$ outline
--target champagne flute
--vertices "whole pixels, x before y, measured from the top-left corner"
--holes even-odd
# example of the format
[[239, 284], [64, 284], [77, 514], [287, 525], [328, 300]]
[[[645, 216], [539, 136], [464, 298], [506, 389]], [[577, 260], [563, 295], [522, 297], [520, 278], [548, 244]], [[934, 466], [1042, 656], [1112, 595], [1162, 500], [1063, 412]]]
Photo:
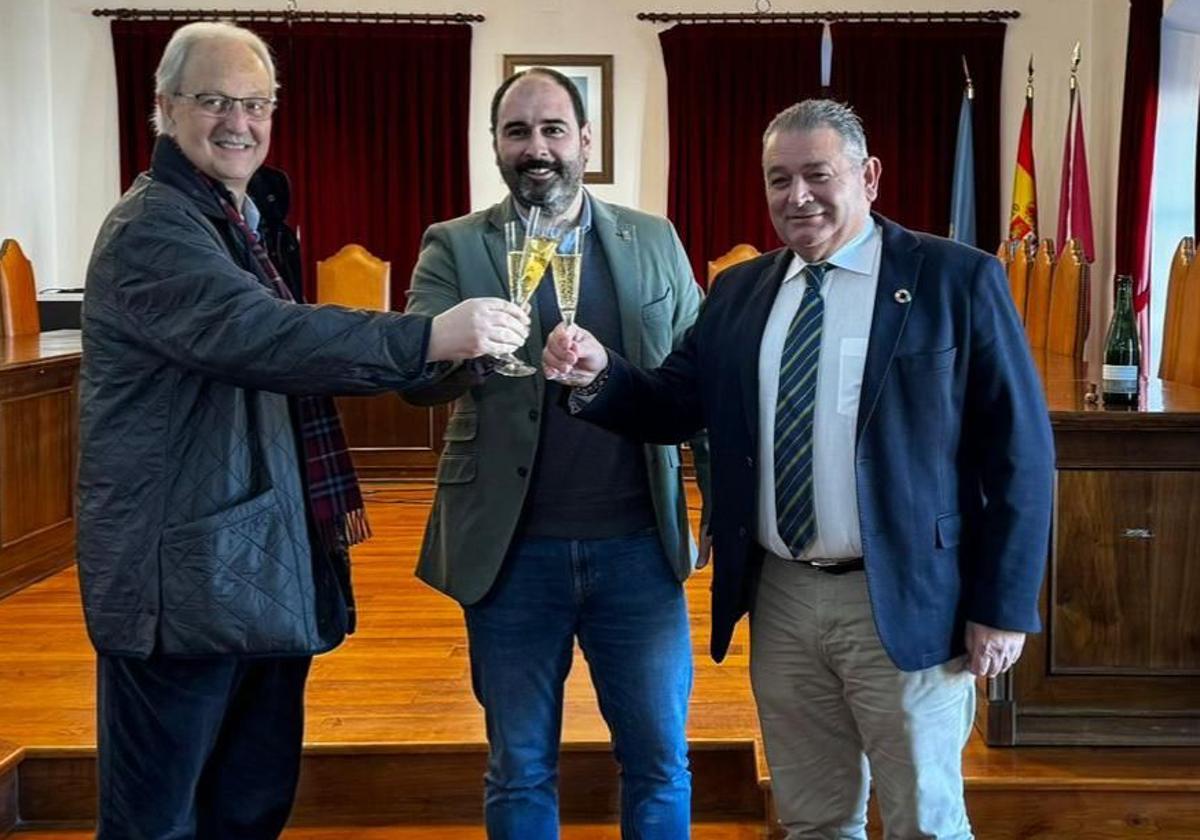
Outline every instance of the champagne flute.
[[[583, 229], [575, 227], [564, 236], [552, 260], [553, 279], [559, 308], [564, 323], [568, 328], [574, 324], [580, 291], [582, 260]], [[577, 373], [553, 374], [553, 380], [566, 385], [584, 385], [589, 378]]]
[[[527, 223], [523, 230], [520, 220], [511, 221], [505, 224], [506, 262], [510, 300], [526, 309], [549, 264], [561, 237], [561, 229], [551, 221], [543, 218], [539, 207], [530, 207]], [[519, 360], [511, 352], [496, 357], [500, 364], [494, 369], [499, 374], [512, 377], [529, 376], [536, 372], [536, 368]]]

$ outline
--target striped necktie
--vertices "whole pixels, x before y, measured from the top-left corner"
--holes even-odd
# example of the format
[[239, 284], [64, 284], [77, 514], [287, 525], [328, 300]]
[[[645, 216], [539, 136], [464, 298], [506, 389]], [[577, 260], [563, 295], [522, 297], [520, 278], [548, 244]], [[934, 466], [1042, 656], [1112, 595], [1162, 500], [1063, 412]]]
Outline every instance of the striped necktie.
[[824, 306], [820, 291], [822, 278], [830, 267], [827, 263], [809, 264], [803, 269], [807, 282], [799, 307], [789, 327], [781, 357], [774, 444], [776, 517], [779, 534], [794, 556], [798, 556], [815, 537], [816, 525], [813, 494], [813, 421]]

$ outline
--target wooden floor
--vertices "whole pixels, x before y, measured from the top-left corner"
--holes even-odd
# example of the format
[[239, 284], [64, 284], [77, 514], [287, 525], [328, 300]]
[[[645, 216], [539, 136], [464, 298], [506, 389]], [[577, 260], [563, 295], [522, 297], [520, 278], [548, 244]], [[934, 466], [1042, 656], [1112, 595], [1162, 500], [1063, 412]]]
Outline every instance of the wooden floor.
[[[384, 827], [355, 826], [349, 827], [290, 828], [284, 831], [281, 840], [486, 840], [485, 830], [480, 827], [456, 826], [388, 826]], [[762, 827], [732, 824], [694, 825], [690, 840], [766, 840], [769, 833]], [[619, 828], [611, 824], [569, 824], [562, 827], [562, 840], [617, 840], [620, 836]], [[18, 831], [13, 840], [87, 840], [94, 837], [94, 832], [83, 830], [58, 831], [54, 830]]]
[[[354, 550], [354, 573], [360, 628], [339, 650], [315, 660], [309, 685], [306, 742], [310, 744], [485, 742], [482, 715], [470, 689], [466, 636], [459, 605], [415, 579], [413, 571], [432, 492], [429, 484], [405, 485], [368, 485], [368, 501], [374, 538]], [[65, 571], [0, 601], [0, 741], [28, 747], [94, 746], [94, 657], [83, 627], [77, 576]], [[689, 734], [692, 739], [754, 739], [757, 727], [748, 681], [746, 629], [741, 626], [726, 661], [719, 667], [707, 656], [710, 571], [705, 569], [688, 584], [696, 668]], [[568, 684], [564, 731], [565, 743], [606, 742], [609, 736], [598, 711], [584, 661], [578, 655]]]
[[[355, 578], [360, 617], [360, 630], [340, 650], [316, 660], [309, 685], [306, 742], [313, 751], [483, 748], [485, 740], [481, 713], [471, 693], [462, 613], [455, 603], [418, 582], [412, 572], [431, 497], [431, 486], [422, 483], [368, 486], [368, 501], [375, 538], [355, 550]], [[981, 838], [1122, 837], [1130, 836], [1199, 837], [1200, 751], [1188, 749], [988, 749], [976, 735], [969, 745], [963, 761], [969, 804]], [[21, 749], [27, 758], [94, 750], [94, 657], [83, 628], [76, 573], [67, 570], [0, 601], [0, 779]], [[705, 741], [757, 743], [758, 733], [748, 676], [748, 642], [745, 622], [739, 626], [726, 661], [717, 667], [707, 655], [710, 571], [704, 570], [688, 583], [696, 672], [689, 725], [693, 745]], [[604, 744], [609, 739], [579, 655], [567, 688], [564, 740], [566, 747]], [[482, 838], [482, 830], [471, 825], [391, 826], [375, 828], [304, 827], [289, 830], [288, 840]], [[749, 840], [763, 837], [760, 826], [732, 822], [696, 828], [695, 838]], [[564, 840], [594, 840], [617, 836], [612, 822], [594, 825], [583, 819], [564, 829]], [[1187, 816], [1186, 828], [1172, 829], [1180, 804], [1157, 805], [1162, 791], [1178, 797]], [[87, 831], [29, 833], [30, 838], [83, 838]], [[1088, 817], [1098, 797], [1109, 797], [1099, 818]], [[759, 776], [767, 774], [758, 748]]]

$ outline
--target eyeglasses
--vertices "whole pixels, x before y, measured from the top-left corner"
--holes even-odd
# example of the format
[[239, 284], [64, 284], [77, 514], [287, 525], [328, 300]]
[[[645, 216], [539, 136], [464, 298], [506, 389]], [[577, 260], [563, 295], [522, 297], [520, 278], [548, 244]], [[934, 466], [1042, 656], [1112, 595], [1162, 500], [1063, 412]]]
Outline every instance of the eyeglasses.
[[192, 99], [205, 114], [216, 117], [228, 116], [236, 103], [240, 103], [247, 119], [254, 121], [263, 121], [270, 119], [277, 105], [277, 100], [264, 97], [233, 97], [215, 93], [198, 93], [194, 94], [177, 92], [173, 96]]

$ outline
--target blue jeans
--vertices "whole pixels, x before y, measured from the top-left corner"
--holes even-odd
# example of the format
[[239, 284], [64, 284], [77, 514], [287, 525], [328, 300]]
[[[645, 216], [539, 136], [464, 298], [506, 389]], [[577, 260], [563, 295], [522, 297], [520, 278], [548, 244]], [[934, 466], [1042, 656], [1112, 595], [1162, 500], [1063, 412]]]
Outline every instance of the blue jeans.
[[625, 840], [681, 840], [689, 836], [691, 776], [688, 766], [685, 724], [692, 679], [692, 659], [685, 596], [666, 559], [655, 531], [627, 537], [591, 540], [529, 538], [514, 545], [495, 585], [483, 601], [465, 609], [475, 695], [485, 710], [490, 751], [485, 783], [485, 820], [490, 840], [553, 840], [558, 837], [557, 768], [562, 723], [563, 687], [572, 663], [574, 639], [578, 636], [621, 769], [621, 832]]

